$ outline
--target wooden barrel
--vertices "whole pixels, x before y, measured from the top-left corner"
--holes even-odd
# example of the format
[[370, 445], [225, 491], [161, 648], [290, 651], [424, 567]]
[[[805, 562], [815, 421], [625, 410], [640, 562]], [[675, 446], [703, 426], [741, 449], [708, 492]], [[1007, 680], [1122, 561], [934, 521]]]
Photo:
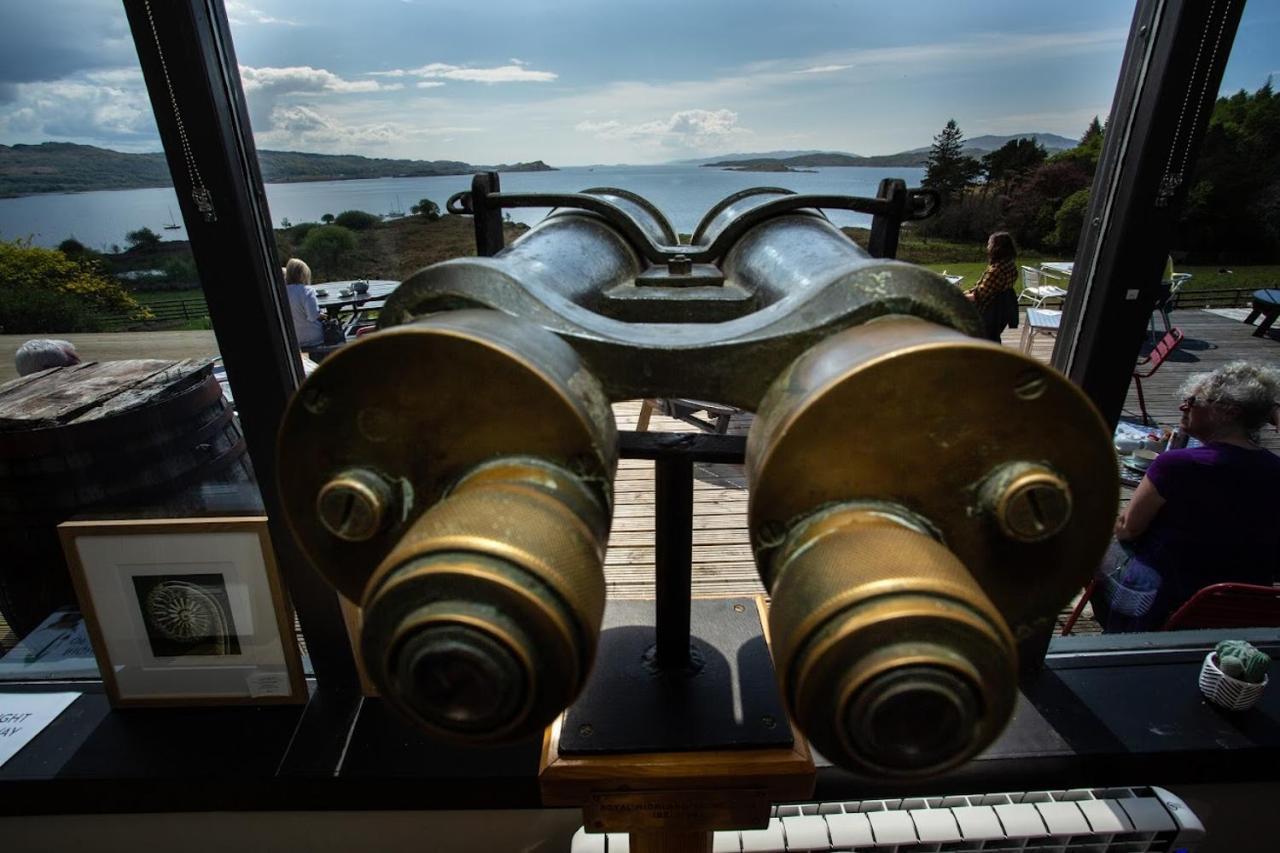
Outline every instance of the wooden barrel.
[[253, 480], [253, 474], [239, 425], [207, 361], [126, 360], [88, 363], [33, 374], [0, 386], [0, 571], [0, 613], [20, 637], [36, 626], [56, 607], [76, 601], [56, 531], [58, 523], [86, 512], [115, 511], [162, 505], [203, 482]]

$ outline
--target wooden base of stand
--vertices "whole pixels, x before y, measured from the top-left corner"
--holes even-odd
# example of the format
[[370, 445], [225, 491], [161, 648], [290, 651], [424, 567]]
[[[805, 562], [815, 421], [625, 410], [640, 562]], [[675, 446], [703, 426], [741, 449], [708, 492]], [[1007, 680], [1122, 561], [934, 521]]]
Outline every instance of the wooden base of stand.
[[[587, 832], [629, 832], [632, 851], [652, 851], [710, 851], [714, 830], [765, 828], [768, 823], [773, 802], [802, 800], [811, 796], [815, 780], [814, 764], [806, 741], [792, 723], [793, 745], [785, 748], [733, 749], [564, 756], [558, 751], [565, 715], [561, 715], [545, 732], [540, 769], [540, 782], [544, 806], [581, 806]], [[766, 625], [763, 598], [756, 598], [762, 625]]]

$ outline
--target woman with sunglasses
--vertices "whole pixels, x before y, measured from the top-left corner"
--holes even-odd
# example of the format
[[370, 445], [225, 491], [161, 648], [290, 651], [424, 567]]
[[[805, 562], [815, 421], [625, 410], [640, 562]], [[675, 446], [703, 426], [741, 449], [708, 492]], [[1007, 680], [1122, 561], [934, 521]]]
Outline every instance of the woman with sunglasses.
[[1133, 631], [1158, 629], [1168, 616], [1202, 587], [1221, 582], [1271, 584], [1280, 568], [1280, 457], [1259, 445], [1260, 430], [1269, 424], [1280, 430], [1280, 371], [1239, 361], [1191, 378], [1183, 385], [1181, 431], [1203, 443], [1200, 447], [1165, 451], [1150, 465], [1115, 527], [1116, 539], [1130, 546], [1133, 554], [1119, 582], [1125, 589], [1148, 594], [1145, 599], [1152, 602], [1146, 612], [1121, 614], [1103, 594], [1094, 598], [1094, 611], [1106, 631]]

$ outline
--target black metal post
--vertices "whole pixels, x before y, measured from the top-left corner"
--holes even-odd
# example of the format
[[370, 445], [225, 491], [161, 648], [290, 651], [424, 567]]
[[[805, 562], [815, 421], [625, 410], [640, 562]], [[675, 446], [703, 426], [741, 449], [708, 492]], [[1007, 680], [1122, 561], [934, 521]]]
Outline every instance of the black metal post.
[[477, 251], [478, 256], [491, 257], [497, 254], [505, 245], [501, 205], [489, 202], [489, 195], [500, 192], [500, 178], [497, 172], [478, 173], [473, 177], [471, 196]]
[[276, 435], [286, 404], [302, 377], [298, 347], [280, 277], [280, 267], [227, 19], [221, 3], [202, 0], [123, 0], [125, 8], [222, 357], [235, 392], [237, 407], [269, 520], [272, 544], [305, 637], [310, 659], [321, 688], [348, 691], [358, 697], [358, 679], [336, 593], [309, 566], [284, 522], [276, 481]]
[[887, 201], [891, 212], [887, 214], [874, 214], [868, 242], [868, 250], [871, 257], [892, 259], [896, 257], [902, 223], [907, 214], [908, 195], [905, 182], [900, 179], [886, 178], [881, 180], [877, 192], [877, 198]]
[[1200, 143], [1211, 116], [1245, 0], [1218, 0], [1212, 4], [1190, 0], [1141, 0], [1136, 9], [1082, 236], [1052, 362], [1088, 394], [1109, 424], [1118, 422], [1150, 316], [1159, 297], [1159, 279], [1165, 264], [1176, 214], [1187, 194]]
[[655, 463], [655, 577], [656, 599], [656, 663], [664, 670], [676, 671], [688, 667], [690, 651], [690, 615], [692, 588], [693, 459], [682, 455], [670, 457], [659, 457]]

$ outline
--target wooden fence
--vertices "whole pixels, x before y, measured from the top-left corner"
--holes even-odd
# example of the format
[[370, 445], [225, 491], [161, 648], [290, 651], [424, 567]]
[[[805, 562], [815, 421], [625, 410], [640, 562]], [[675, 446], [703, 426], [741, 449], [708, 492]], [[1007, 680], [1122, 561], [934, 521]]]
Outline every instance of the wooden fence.
[[116, 330], [155, 323], [169, 323], [199, 320], [208, 317], [208, 309], [204, 300], [194, 299], [173, 299], [153, 302], [145, 305], [153, 316], [146, 321], [138, 321], [130, 312], [119, 312], [98, 315], [109, 329]]

